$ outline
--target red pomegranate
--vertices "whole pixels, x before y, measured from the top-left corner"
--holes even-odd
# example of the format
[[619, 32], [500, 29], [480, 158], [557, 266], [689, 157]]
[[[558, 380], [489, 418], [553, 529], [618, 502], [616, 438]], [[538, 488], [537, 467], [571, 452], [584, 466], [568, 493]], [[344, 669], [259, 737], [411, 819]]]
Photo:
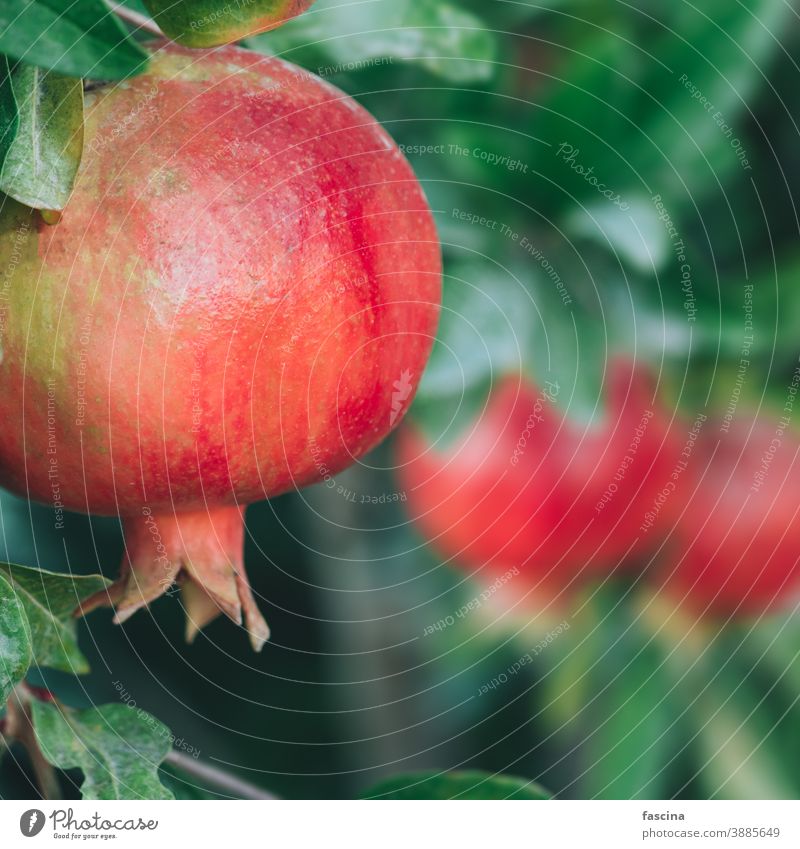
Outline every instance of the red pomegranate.
[[282, 61], [232, 47], [199, 54], [172, 45], [156, 46], [148, 74], [88, 93], [85, 154], [72, 198], [58, 225], [45, 226], [35, 213], [6, 198], [0, 212], [0, 254], [5, 274], [0, 282], [0, 409], [4, 423], [0, 452], [0, 485], [55, 507], [58, 524], [64, 509], [123, 516], [126, 552], [120, 579], [83, 608], [114, 602], [120, 622], [181, 579], [189, 618], [189, 637], [222, 610], [237, 621], [243, 613], [256, 648], [268, 634], [250, 593], [242, 565], [242, 506], [308, 484], [345, 467], [380, 441], [400, 418], [393, 406], [394, 383], [401, 379], [411, 392], [426, 362], [437, 323], [440, 294], [440, 250], [429, 208], [410, 167], [388, 135], [365, 110], [332, 86]]
[[211, 47], [232, 43], [254, 34], [274, 29], [308, 9], [314, 0], [232, 0], [222, 6], [217, 0], [144, 0], [144, 4], [165, 34], [182, 45], [195, 48]]
[[789, 427], [788, 418], [755, 418], [743, 415], [723, 430], [708, 423], [698, 443], [695, 490], [678, 526], [679, 545], [675, 546], [672, 559], [664, 563], [663, 581], [673, 596], [685, 601], [698, 613], [710, 611], [718, 615], [759, 615], [779, 604], [800, 602], [800, 441]]
[[570, 422], [556, 407], [558, 386], [550, 383], [540, 388], [517, 378], [506, 378], [491, 395], [482, 416], [453, 445], [442, 452], [408, 424], [398, 438], [397, 464], [408, 495], [409, 508], [427, 537], [445, 554], [493, 576], [499, 571], [518, 568], [527, 586], [560, 591], [579, 575], [604, 574], [623, 563], [631, 565], [653, 540], [642, 528], [644, 514], [671, 476], [676, 456], [666, 416], [655, 406], [650, 377], [620, 361], [611, 368], [608, 411], [602, 423], [586, 428]]

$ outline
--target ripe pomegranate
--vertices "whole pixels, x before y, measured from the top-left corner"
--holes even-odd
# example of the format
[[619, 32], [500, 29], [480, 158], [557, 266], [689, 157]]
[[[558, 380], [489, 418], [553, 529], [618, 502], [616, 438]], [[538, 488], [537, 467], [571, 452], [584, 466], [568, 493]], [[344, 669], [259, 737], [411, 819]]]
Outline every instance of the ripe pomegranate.
[[620, 361], [611, 368], [607, 415], [600, 424], [585, 428], [570, 422], [556, 408], [558, 385], [538, 387], [514, 377], [505, 378], [490, 397], [480, 418], [450, 447], [441, 451], [409, 424], [399, 436], [396, 459], [410, 509], [426, 536], [446, 555], [494, 576], [500, 571], [517, 568], [528, 586], [561, 591], [579, 575], [606, 573], [624, 562], [629, 564], [650, 545], [653, 536], [641, 531], [644, 512], [670, 477], [676, 457], [666, 416], [655, 406], [649, 376]]
[[242, 506], [310, 483], [347, 466], [381, 440], [400, 417], [393, 407], [393, 385], [403, 375], [411, 395], [426, 361], [437, 323], [440, 294], [440, 250], [429, 208], [410, 167], [385, 131], [352, 99], [312, 75], [277, 59], [230, 47], [200, 54], [170, 44], [155, 48], [148, 74], [88, 93], [85, 153], [72, 197], [59, 223], [48, 227], [30, 210], [6, 198], [0, 212], [0, 253], [4, 274], [0, 284], [0, 410], [4, 423], [0, 452], [0, 485], [55, 507], [58, 524], [65, 509], [122, 516], [127, 550], [119, 580], [83, 608], [114, 602], [119, 622], [182, 580], [190, 637], [221, 610], [237, 621], [243, 613], [256, 648], [268, 633], [250, 594], [242, 563]]
[[252, 35], [273, 29], [302, 13], [309, 8], [314, 0], [232, 0], [223, 6], [216, 0], [144, 0], [145, 6], [167, 36], [182, 45], [194, 48], [213, 47], [231, 43]]
[[707, 425], [698, 442], [695, 490], [678, 525], [679, 542], [671, 560], [664, 562], [663, 580], [674, 596], [684, 599], [696, 612], [710, 611], [719, 615], [759, 615], [780, 603], [800, 601], [800, 537], [797, 531], [800, 514], [800, 441], [789, 428], [788, 421], [743, 416], [731, 423], [726, 431]]

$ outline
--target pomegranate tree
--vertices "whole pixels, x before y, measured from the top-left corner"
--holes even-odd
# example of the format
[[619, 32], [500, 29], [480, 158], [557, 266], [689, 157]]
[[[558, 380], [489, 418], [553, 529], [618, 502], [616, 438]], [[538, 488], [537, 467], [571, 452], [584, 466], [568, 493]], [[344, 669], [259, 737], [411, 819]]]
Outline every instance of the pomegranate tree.
[[539, 387], [518, 378], [507, 377], [491, 395], [482, 414], [455, 443], [442, 450], [411, 426], [406, 426], [398, 441], [397, 464], [408, 494], [409, 508], [427, 537], [448, 556], [492, 573], [516, 567], [530, 586], [562, 590], [579, 575], [602, 574], [632, 562], [652, 544], [652, 537], [640, 532], [643, 514], [670, 477], [676, 456], [668, 420], [655, 403], [649, 376], [620, 361], [611, 368], [607, 412], [602, 422], [586, 428], [572, 422], [556, 408], [558, 386], [552, 383]]
[[377, 444], [400, 418], [392, 405], [393, 383], [402, 377], [416, 387], [435, 333], [440, 295], [440, 250], [428, 204], [407, 162], [384, 130], [355, 101], [312, 75], [277, 59], [230, 47], [198, 54], [174, 45], [156, 45], [147, 74], [87, 92], [85, 152], [71, 200], [56, 226], [45, 225], [38, 214], [6, 198], [0, 213], [0, 252], [5, 270], [0, 301], [0, 411], [5, 424], [0, 449], [0, 484], [53, 507], [60, 523], [65, 509], [123, 517], [126, 551], [119, 580], [82, 607], [114, 603], [118, 622], [160, 595], [176, 580], [182, 584], [190, 637], [220, 612], [245, 621], [255, 648], [268, 636], [243, 571], [243, 506], [317, 481], [322, 473], [339, 471]]

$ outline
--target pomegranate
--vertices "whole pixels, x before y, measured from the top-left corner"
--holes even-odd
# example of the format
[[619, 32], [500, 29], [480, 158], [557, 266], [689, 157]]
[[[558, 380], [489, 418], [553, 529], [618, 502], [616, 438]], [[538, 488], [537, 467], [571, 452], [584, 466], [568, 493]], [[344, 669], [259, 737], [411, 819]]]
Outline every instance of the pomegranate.
[[632, 565], [653, 539], [640, 528], [646, 508], [669, 478], [675, 458], [670, 429], [663, 413], [654, 404], [649, 377], [619, 360], [611, 370], [608, 413], [601, 424], [585, 429], [562, 417], [556, 406], [558, 386], [550, 383], [540, 388], [518, 378], [506, 377], [491, 395], [480, 419], [447, 450], [441, 451], [410, 425], [398, 437], [397, 460], [400, 476], [408, 493], [409, 509], [428, 538], [446, 554], [494, 577], [499, 570], [517, 569], [531, 588], [541, 587], [549, 595], [562, 590], [579, 575], [605, 574], [623, 563]]
[[148, 74], [87, 93], [86, 148], [73, 195], [59, 223], [47, 227], [36, 214], [6, 197], [0, 212], [0, 256], [5, 274], [0, 285], [0, 412], [5, 423], [0, 448], [0, 485], [53, 506], [58, 525], [65, 509], [122, 516], [127, 551], [118, 581], [83, 607], [114, 603], [118, 622], [154, 599], [177, 580], [182, 583], [190, 636], [220, 612], [245, 621], [257, 649], [268, 635], [242, 569], [242, 507], [340, 471], [381, 440], [406, 410], [395, 410], [393, 384], [402, 379], [410, 397], [427, 359], [438, 319], [440, 292], [440, 250], [429, 208], [412, 170], [386, 132], [355, 101], [312, 75], [277, 59], [230, 47], [200, 54], [169, 44], [156, 46]]
[[800, 513], [800, 441], [789, 428], [787, 418], [772, 420], [743, 416], [722, 430], [708, 425], [698, 442], [695, 490], [678, 526], [679, 543], [671, 559], [664, 562], [663, 581], [673, 594], [701, 613], [708, 610], [718, 615], [759, 615], [781, 603], [800, 601], [800, 537], [797, 531]]
[[313, 0], [232, 0], [223, 6], [216, 0], [144, 0], [144, 5], [167, 36], [185, 46], [195, 48], [212, 47], [231, 43], [252, 35], [273, 29], [302, 13], [312, 4]]

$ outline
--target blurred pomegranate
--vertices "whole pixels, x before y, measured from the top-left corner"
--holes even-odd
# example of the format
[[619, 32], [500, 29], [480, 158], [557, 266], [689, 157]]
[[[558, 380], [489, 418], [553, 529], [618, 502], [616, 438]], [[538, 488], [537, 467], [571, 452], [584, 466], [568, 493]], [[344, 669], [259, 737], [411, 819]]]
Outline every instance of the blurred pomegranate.
[[781, 603], [799, 600], [800, 566], [800, 440], [787, 428], [788, 420], [749, 419], [732, 424], [726, 432], [708, 428], [697, 445], [697, 485], [678, 526], [680, 545], [673, 558], [665, 563], [664, 581], [673, 596], [685, 599], [698, 613], [708, 610], [721, 615], [758, 615]]
[[[601, 422], [586, 428], [570, 422], [555, 405], [559, 387], [553, 383], [539, 387], [507, 377], [492, 394], [480, 419], [451, 446], [440, 450], [409, 424], [398, 438], [397, 459], [399, 474], [408, 493], [409, 509], [425, 535], [445, 554], [472, 566], [488, 566], [487, 578], [515, 566], [530, 587], [544, 585], [561, 590], [579, 575], [605, 574], [619, 566], [632, 567], [654, 540], [654, 533], [642, 529], [643, 517], [673, 475], [676, 454], [667, 417], [655, 405], [650, 377], [627, 362], [617, 361], [610, 369], [607, 413]], [[679, 506], [679, 498], [666, 498], [659, 521], [665, 529]]]

